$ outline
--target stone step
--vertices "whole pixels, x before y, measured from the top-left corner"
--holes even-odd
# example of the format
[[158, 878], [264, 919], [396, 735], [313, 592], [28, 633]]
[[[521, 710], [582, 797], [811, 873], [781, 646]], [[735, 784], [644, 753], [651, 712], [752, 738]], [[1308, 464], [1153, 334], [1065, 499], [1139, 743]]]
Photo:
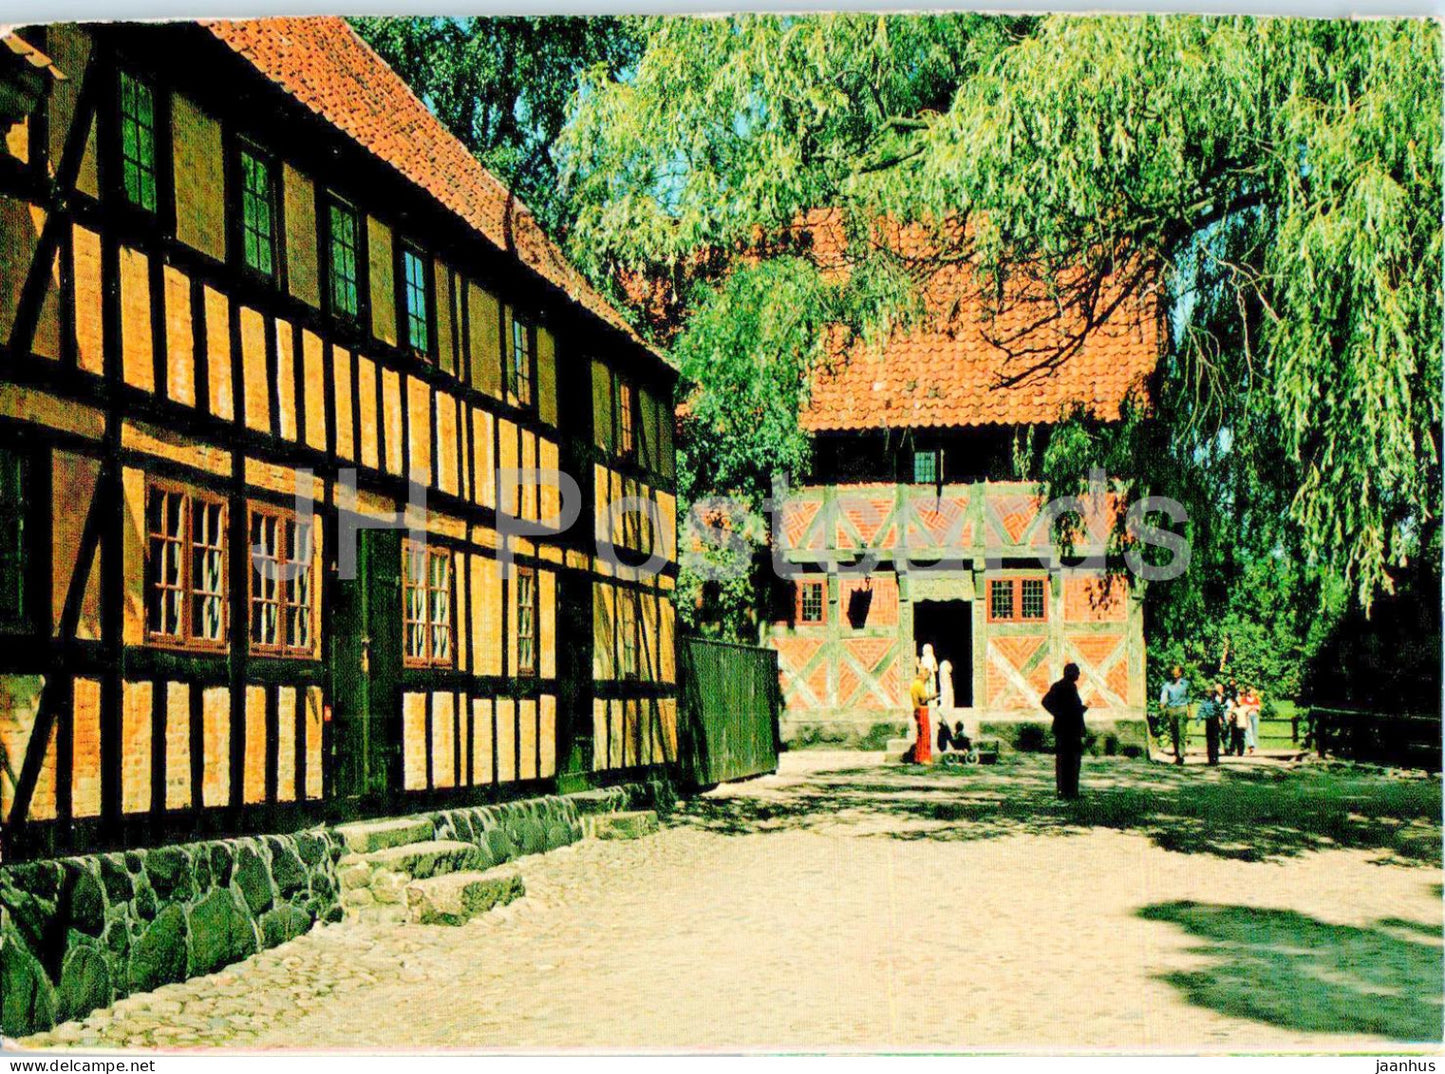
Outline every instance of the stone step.
[[502, 867], [485, 871], [460, 871], [413, 881], [405, 887], [408, 920], [418, 924], [457, 926], [478, 915], [511, 902], [525, 894], [525, 885], [517, 872]]
[[343, 840], [350, 853], [365, 854], [389, 848], [428, 841], [434, 839], [434, 829], [431, 821], [424, 817], [408, 817], [347, 824], [339, 826], [334, 830]]
[[657, 813], [651, 810], [639, 810], [586, 816], [582, 818], [584, 835], [598, 839], [627, 840], [640, 838], [657, 832], [659, 827]]
[[[474, 844], [451, 840], [438, 840], [434, 839], [386, 848], [358, 856], [358, 864], [366, 864], [374, 875], [381, 871], [405, 874], [414, 879], [423, 879], [444, 874], [484, 868], [490, 864], [489, 854]], [[343, 864], [352, 864], [347, 859], [343, 859]]]
[[578, 814], [584, 816], [611, 812], [626, 804], [628, 796], [624, 790], [617, 788], [597, 788], [589, 790], [570, 793], [565, 796], [565, 800], [574, 804]]

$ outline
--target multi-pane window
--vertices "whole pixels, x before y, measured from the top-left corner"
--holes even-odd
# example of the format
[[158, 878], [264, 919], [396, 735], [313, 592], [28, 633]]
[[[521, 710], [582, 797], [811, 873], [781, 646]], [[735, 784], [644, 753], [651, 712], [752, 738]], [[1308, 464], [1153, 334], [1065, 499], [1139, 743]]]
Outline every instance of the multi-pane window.
[[328, 209], [330, 295], [333, 313], [356, 317], [359, 313], [359, 223], [355, 211], [343, 204], [331, 202]]
[[804, 581], [799, 583], [799, 622], [806, 624], [818, 624], [823, 622], [825, 605], [824, 590], [825, 583], [821, 581]]
[[619, 379], [617, 383], [617, 404], [619, 437], [618, 446], [620, 454], [625, 457], [633, 457], [636, 448], [634, 419], [635, 407], [633, 387], [627, 381]]
[[311, 553], [311, 524], [281, 512], [252, 508], [250, 522], [251, 587], [250, 592], [250, 640], [253, 651], [310, 656], [314, 649], [315, 603]]
[[26, 513], [25, 460], [19, 453], [0, 448], [0, 625], [13, 627], [24, 625], [26, 606], [25, 549], [26, 545], [25, 518]]
[[225, 545], [226, 508], [220, 499], [158, 483], [147, 490], [146, 626], [151, 641], [207, 648], [219, 648], [225, 645], [227, 588]]
[[425, 260], [412, 249], [403, 248], [404, 313], [407, 339], [412, 348], [424, 355], [429, 353], [429, 326], [427, 310], [427, 272]]
[[993, 579], [989, 581], [989, 620], [994, 621], [1035, 622], [1047, 619], [1046, 580], [1042, 578]]
[[638, 677], [639, 622], [637, 602], [637, 595], [632, 591], [619, 589], [617, 594], [619, 647], [619, 660], [621, 677], [630, 679]]
[[508, 389], [513, 400], [520, 405], [529, 405], [532, 398], [532, 372], [531, 329], [525, 322], [514, 316], [511, 320], [512, 334], [508, 365]]
[[119, 80], [120, 100], [122, 184], [126, 198], [131, 204], [151, 212], [157, 209], [155, 92], [150, 85], [125, 72], [121, 72]]
[[989, 584], [990, 602], [990, 618], [996, 620], [1008, 620], [1013, 618], [1013, 580], [991, 580]]
[[536, 577], [534, 571], [528, 568], [518, 568], [516, 577], [517, 605], [517, 633], [518, 675], [535, 675], [537, 670], [536, 624], [537, 620]]
[[939, 478], [939, 454], [935, 449], [926, 451], [915, 451], [913, 455], [914, 473], [914, 483], [925, 484], [932, 484], [937, 482]]
[[274, 174], [270, 164], [263, 156], [243, 147], [240, 151], [241, 195], [241, 231], [243, 258], [248, 267], [268, 277], [273, 277], [275, 270], [275, 238], [276, 224]]
[[1020, 591], [1021, 618], [1025, 620], [1041, 620], [1045, 618], [1045, 584], [1043, 579], [1032, 578], [1020, 580]]
[[452, 602], [452, 558], [449, 550], [407, 541], [403, 545], [404, 661], [411, 666], [451, 666], [453, 662]]

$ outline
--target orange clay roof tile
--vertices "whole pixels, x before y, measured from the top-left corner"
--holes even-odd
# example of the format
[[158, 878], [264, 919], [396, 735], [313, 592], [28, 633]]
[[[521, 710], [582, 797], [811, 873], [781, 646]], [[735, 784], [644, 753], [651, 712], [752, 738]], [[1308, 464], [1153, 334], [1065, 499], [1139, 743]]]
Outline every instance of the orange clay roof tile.
[[[1052, 367], [1035, 368], [1083, 323], [1081, 317], [1055, 316], [1056, 308], [1045, 298], [1018, 290], [991, 316], [970, 269], [949, 264], [932, 272], [922, 287], [926, 312], [920, 327], [895, 333], [880, 351], [856, 347], [814, 375], [801, 423], [810, 433], [891, 427], [958, 427], [1056, 422], [1076, 405], [1102, 420], [1119, 420], [1123, 403], [1132, 397], [1147, 406], [1147, 381], [1159, 358], [1160, 346], [1156, 299], [1152, 295], [1126, 296], [1108, 318], [1085, 334], [1083, 342]], [[821, 210], [809, 216], [815, 259], [846, 271], [836, 215]], [[885, 239], [905, 256], [927, 261], [926, 243], [915, 228]]]

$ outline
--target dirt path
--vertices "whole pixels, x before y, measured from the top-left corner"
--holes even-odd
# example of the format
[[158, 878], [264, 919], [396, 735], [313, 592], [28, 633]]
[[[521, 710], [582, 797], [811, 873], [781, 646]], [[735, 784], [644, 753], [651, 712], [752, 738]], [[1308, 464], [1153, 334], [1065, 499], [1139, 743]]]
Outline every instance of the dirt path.
[[1086, 765], [1087, 805], [1076, 810], [1051, 803], [1047, 757], [989, 769], [918, 771], [882, 766], [872, 754], [788, 754], [781, 775], [734, 786], [687, 804], [657, 836], [631, 843], [588, 842], [518, 863], [529, 890], [525, 900], [459, 929], [345, 924], [321, 929], [223, 973], [134, 998], [37, 1042], [343, 1049], [1054, 1049], [1397, 1049], [1404, 1040], [1441, 1040], [1439, 825], [1371, 814], [1439, 806], [1439, 781], [1369, 797], [1379, 779], [1346, 782], [1346, 821], [1315, 805], [1301, 821], [1254, 803], [1322, 800], [1313, 776], [1285, 773], [1265, 779], [1101, 761]]

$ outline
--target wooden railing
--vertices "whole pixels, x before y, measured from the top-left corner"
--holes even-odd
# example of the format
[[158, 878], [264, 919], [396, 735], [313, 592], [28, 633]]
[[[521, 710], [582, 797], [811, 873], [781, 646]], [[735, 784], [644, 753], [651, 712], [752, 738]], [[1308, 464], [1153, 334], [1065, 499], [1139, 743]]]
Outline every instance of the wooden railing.
[[1440, 714], [1389, 713], [1361, 710], [1311, 706], [1304, 721], [1308, 727], [1308, 741], [1320, 757], [1332, 755], [1354, 760], [1373, 761], [1409, 767], [1439, 768], [1441, 763], [1441, 739], [1442, 723]]

